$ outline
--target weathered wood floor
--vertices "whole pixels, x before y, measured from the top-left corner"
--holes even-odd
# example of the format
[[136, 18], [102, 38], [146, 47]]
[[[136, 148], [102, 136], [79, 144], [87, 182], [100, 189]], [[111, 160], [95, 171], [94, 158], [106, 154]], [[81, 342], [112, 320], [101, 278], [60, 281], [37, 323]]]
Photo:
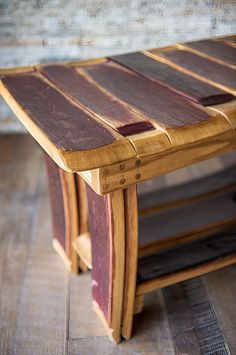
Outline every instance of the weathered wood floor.
[[[90, 286], [90, 274], [77, 277], [68, 275], [60, 259], [53, 250], [51, 244], [52, 233], [46, 175], [40, 149], [28, 135], [0, 136], [0, 307], [0, 354], [18, 354], [22, 355], [53, 354], [158, 354], [162, 355], [183, 354], [236, 354], [236, 265], [220, 271], [176, 285], [148, 295], [145, 299], [145, 311], [135, 318], [133, 340], [114, 346], [108, 339], [102, 325], [91, 309]], [[173, 173], [156, 181], [157, 185], [168, 185], [214, 170], [236, 158], [231, 155]], [[151, 185], [147, 183], [142, 189], [149, 189]]]

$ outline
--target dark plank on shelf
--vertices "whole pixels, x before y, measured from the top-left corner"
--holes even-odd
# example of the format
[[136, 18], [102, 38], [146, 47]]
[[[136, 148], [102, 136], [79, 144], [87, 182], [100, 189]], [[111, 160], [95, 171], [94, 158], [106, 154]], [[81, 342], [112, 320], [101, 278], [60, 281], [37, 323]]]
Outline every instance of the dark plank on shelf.
[[208, 195], [216, 193], [227, 188], [232, 189], [236, 186], [236, 166], [233, 166], [226, 169], [220, 171], [214, 174], [205, 176], [186, 183], [178, 184], [177, 186], [173, 186], [166, 188], [159, 189], [156, 191], [151, 191], [147, 193], [140, 193], [139, 195], [138, 202], [139, 210], [145, 212], [145, 211], [152, 213], [157, 209], [165, 208], [172, 205], [177, 205], [180, 203], [186, 203], [195, 199], [203, 198], [205, 194]]
[[182, 238], [196, 234], [230, 223], [236, 223], [236, 211], [235, 190], [231, 191], [223, 192], [203, 200], [197, 201], [194, 203], [175, 208], [146, 217], [141, 217], [139, 220], [139, 244], [141, 248], [156, 244], [157, 246], [162, 243], [171, 240]]
[[153, 129], [152, 123], [143, 117], [129, 109], [128, 107], [109, 94], [101, 90], [98, 86], [76, 71], [76, 69], [65, 65], [46, 65], [39, 68], [41, 72], [50, 80], [73, 99], [77, 102], [83, 105], [90, 110], [107, 123], [114, 128], [121, 134], [125, 136]]
[[85, 150], [98, 148], [114, 142], [116, 139], [111, 132], [82, 109], [68, 100], [60, 93], [43, 80], [38, 75], [32, 74], [25, 74], [16, 76], [9, 76], [2, 79], [3, 84], [10, 92], [30, 117], [30, 118], [48, 137], [57, 147], [66, 150]]
[[155, 60], [141, 53], [136, 53], [126, 54], [124, 55], [112, 56], [111, 59], [120, 64], [134, 71], [166, 86], [170, 89], [178, 93], [191, 100], [206, 106], [209, 105], [213, 105], [226, 102], [232, 100], [234, 96], [199, 80], [173, 68], [170, 66], [157, 60]]
[[179, 95], [160, 84], [138, 75], [118, 65], [111, 62], [107, 62], [85, 67], [81, 70], [92, 78], [96, 82], [115, 96], [124, 101], [128, 104], [133, 106], [137, 110], [148, 117], [154, 119], [157, 123], [168, 127], [183, 126], [201, 122], [209, 119], [209, 115], [200, 106], [198, 107]]
[[140, 258], [138, 262], [138, 274], [137, 279], [139, 284], [143, 282], [158, 278], [162, 276], [168, 275], [209, 262], [235, 253], [236, 251], [236, 230], [235, 228], [203, 239], [202, 240], [180, 246], [174, 249], [167, 250], [161, 253], [157, 253], [146, 257]]
[[[210, 60], [185, 50], [173, 49], [167, 50], [156, 50], [157, 54], [167, 59], [181, 67], [201, 76], [205, 79], [210, 80], [227, 88], [235, 90], [236, 88], [236, 71], [228, 67]], [[155, 50], [150, 51], [155, 54]]]
[[225, 42], [214, 40], [209, 39], [207, 40], [203, 40], [191, 42], [187, 42], [186, 45], [201, 52], [221, 60], [227, 63], [234, 65], [236, 65], [236, 48], [226, 44]]

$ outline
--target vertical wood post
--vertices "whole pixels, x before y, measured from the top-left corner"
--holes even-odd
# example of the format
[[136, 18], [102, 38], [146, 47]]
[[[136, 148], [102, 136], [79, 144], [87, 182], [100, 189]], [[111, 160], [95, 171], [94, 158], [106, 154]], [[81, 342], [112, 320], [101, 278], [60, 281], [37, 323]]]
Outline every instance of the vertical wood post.
[[92, 281], [92, 291], [94, 303], [94, 308], [106, 325], [110, 338], [116, 342], [120, 341], [122, 336], [127, 338], [131, 336], [134, 306], [136, 283], [137, 261], [137, 210], [136, 187], [132, 187], [114, 192], [104, 196], [97, 195], [90, 187], [87, 187], [90, 226], [90, 230], [92, 241], [92, 256], [93, 260]]
[[80, 228], [84, 232], [88, 230], [88, 225], [87, 206], [85, 192], [85, 188], [80, 178], [77, 174], [70, 173], [63, 170], [45, 153], [45, 159], [47, 168], [50, 192], [54, 235], [53, 240], [53, 245], [55, 249], [65, 262], [69, 270], [76, 273], [78, 272], [79, 260], [78, 256], [73, 246], [73, 242], [78, 236], [80, 232]]
[[122, 336], [126, 339], [130, 339], [132, 334], [132, 329], [135, 304], [136, 285], [137, 273], [138, 251], [138, 211], [137, 194], [137, 190], [136, 185], [134, 185], [124, 190], [125, 214], [125, 281], [124, 294], [123, 311], [122, 332]]

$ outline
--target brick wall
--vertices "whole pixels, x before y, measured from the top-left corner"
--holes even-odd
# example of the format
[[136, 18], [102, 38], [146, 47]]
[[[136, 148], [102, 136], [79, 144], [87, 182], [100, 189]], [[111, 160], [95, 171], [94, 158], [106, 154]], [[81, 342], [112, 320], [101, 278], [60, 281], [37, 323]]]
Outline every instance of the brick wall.
[[[149, 0], [22, 0], [0, 0], [0, 66], [24, 65], [53, 60], [80, 59], [124, 52], [144, 48], [156, 47], [177, 42], [219, 35], [230, 34], [236, 32], [236, 22], [235, 18], [236, 6], [236, 0], [161, 0], [157, 1]], [[9, 118], [9, 112], [5, 109], [1, 113], [0, 130], [19, 129]]]

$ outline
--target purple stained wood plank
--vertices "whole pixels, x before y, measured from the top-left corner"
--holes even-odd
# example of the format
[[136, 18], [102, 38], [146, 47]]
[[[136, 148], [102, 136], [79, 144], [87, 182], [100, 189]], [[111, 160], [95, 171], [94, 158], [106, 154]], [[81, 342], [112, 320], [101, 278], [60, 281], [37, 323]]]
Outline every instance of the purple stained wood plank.
[[206, 83], [194, 78], [193, 77], [175, 69], [166, 64], [153, 59], [141, 53], [134, 53], [110, 57], [111, 59], [124, 66], [138, 73], [163, 84], [169, 88], [191, 100], [206, 106], [209, 105], [214, 105], [226, 102], [234, 99], [234, 96]]
[[97, 303], [108, 321], [109, 323], [110, 315], [111, 290], [109, 285], [112, 275], [111, 257], [110, 256], [112, 240], [110, 236], [111, 231], [110, 206], [109, 195], [101, 196], [97, 194], [87, 185], [88, 208], [89, 212], [89, 228], [92, 241], [92, 256], [93, 260], [92, 279], [92, 290], [93, 298]]
[[201, 52], [209, 55], [230, 64], [236, 65], [236, 48], [233, 47], [224, 42], [215, 40], [209, 40], [211, 39], [207, 40], [202, 40], [194, 42], [188, 42], [187, 44], [188, 46]]
[[49, 184], [50, 191], [51, 205], [51, 209], [53, 226], [54, 238], [58, 240], [66, 252], [66, 233], [65, 218], [64, 205], [62, 188], [60, 176], [60, 169], [49, 156], [45, 153], [44, 155], [46, 164]]
[[75, 70], [75, 69], [65, 65], [48, 65], [40, 68], [40, 71], [50, 80], [66, 93], [78, 102], [81, 103], [104, 120], [114, 128], [121, 134], [125, 136], [149, 130], [154, 128], [150, 121], [139, 115], [133, 112], [126, 106], [110, 95], [107, 94], [94, 84], [89, 81], [82, 75]]
[[82, 109], [75, 104], [71, 103], [67, 98], [52, 87], [48, 83], [41, 79], [39, 75], [31, 74], [8, 76], [2, 79], [4, 85], [28, 114], [32, 120], [48, 137], [57, 147], [66, 150], [71, 150], [80, 151], [98, 148], [112, 143], [116, 139], [110, 131], [104, 126], [95, 120]]
[[162, 85], [140, 76], [131, 71], [125, 70], [120, 66], [111, 62], [110, 62], [87, 66], [81, 69], [99, 84], [115, 96], [142, 112], [146, 116], [155, 120], [161, 125], [169, 127], [174, 127], [183, 126], [200, 122], [209, 119], [209, 115], [203, 109], [199, 108]]
[[225, 40], [232, 43], [236, 44], [236, 34], [235, 36], [231, 36], [223, 38], [221, 39], [224, 40]]
[[[232, 89], [236, 89], [236, 71], [228, 67], [197, 55], [193, 53], [183, 50], [174, 49], [172, 50], [158, 50], [158, 55], [168, 59], [172, 62], [180, 66], [181, 67], [191, 71], [195, 74], [197, 74], [205, 78], [205, 79], [209, 79], [228, 88]], [[155, 49], [153, 52], [155, 53]]]

